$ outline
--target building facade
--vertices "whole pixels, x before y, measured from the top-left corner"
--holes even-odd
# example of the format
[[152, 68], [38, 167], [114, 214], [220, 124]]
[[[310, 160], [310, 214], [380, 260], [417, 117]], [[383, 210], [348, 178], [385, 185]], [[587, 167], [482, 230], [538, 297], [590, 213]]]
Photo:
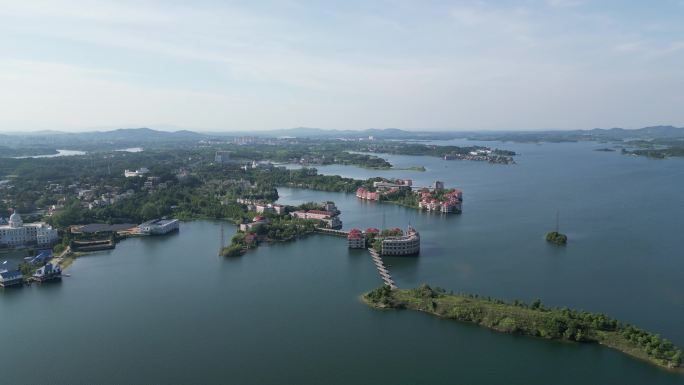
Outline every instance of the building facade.
[[325, 223], [327, 228], [338, 229], [342, 227], [342, 222], [335, 213], [326, 211], [318, 210], [310, 210], [308, 211], [297, 211], [290, 213], [291, 217], [302, 219], [319, 220]]
[[19, 213], [15, 211], [10, 217], [7, 225], [0, 225], [0, 246], [9, 247], [20, 247], [24, 246], [37, 245], [42, 247], [46, 246], [50, 246], [58, 240], [58, 235], [57, 230], [45, 223], [41, 222], [24, 224], [22, 219]]
[[381, 255], [412, 255], [419, 254], [420, 250], [420, 236], [418, 232], [410, 226], [406, 234], [398, 236], [390, 236], [382, 238], [382, 248]]
[[0, 273], [0, 286], [5, 287], [23, 284], [23, 276], [21, 272], [17, 270], [10, 271], [6, 270], [2, 270]]
[[348, 239], [348, 247], [352, 249], [362, 249], [366, 247], [366, 239], [365, 235], [358, 229], [351, 229], [347, 237]]
[[142, 234], [155, 235], [161, 235], [166, 234], [179, 229], [179, 221], [176, 219], [157, 219], [143, 223], [139, 226], [139, 230]]

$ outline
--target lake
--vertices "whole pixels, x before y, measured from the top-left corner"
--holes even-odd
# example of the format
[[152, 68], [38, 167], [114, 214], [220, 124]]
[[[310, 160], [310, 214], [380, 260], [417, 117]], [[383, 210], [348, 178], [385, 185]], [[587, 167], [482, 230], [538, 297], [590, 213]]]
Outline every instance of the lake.
[[73, 156], [86, 155], [88, 152], [77, 150], [68, 150], [58, 149], [56, 154], [45, 154], [41, 155], [23, 156], [13, 157], [14, 159], [37, 158], [49, 158], [65, 156]]
[[[367, 251], [348, 250], [344, 239], [317, 234], [291, 243], [264, 245], [236, 260], [217, 257], [221, 223], [208, 221], [182, 223], [180, 233], [170, 236], [124, 240], [114, 250], [93, 254], [76, 260], [61, 283], [34, 286], [0, 292], [0, 311], [2, 315], [0, 367], [5, 383], [110, 384], [131, 383], [340, 384], [361, 383], [384, 384], [575, 384], [579, 383], [630, 384], [682, 384], [684, 377], [600, 346], [554, 342], [504, 334], [415, 312], [373, 310], [359, 301], [359, 295], [382, 284]], [[415, 225], [422, 237], [421, 256], [385, 258], [397, 284], [404, 288], [426, 283], [452, 290], [508, 299], [541, 300], [548, 306], [565, 306], [603, 313], [658, 333], [684, 347], [684, 261], [679, 243], [684, 207], [679, 200], [684, 184], [684, 162], [678, 159], [652, 160], [593, 150], [601, 144], [485, 144], [519, 151], [518, 164], [510, 166], [422, 157], [386, 156], [396, 167], [425, 166], [427, 171], [375, 171], [343, 166], [319, 167], [319, 172], [364, 178], [377, 175], [412, 178], [415, 185], [427, 185], [438, 179], [465, 191], [463, 215], [427, 214], [393, 205], [359, 201], [353, 195], [280, 188], [280, 203], [295, 203], [333, 199], [341, 210], [344, 228]], [[558, 210], [561, 230], [571, 238], [567, 247], [555, 247], [544, 242], [544, 233], [554, 228]]]

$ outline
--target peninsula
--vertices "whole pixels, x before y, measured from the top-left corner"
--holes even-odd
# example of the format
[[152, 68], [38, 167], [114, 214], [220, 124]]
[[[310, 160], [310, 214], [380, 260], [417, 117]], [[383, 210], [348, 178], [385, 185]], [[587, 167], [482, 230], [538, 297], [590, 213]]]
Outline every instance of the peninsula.
[[363, 295], [363, 300], [369, 305], [376, 308], [408, 309], [421, 311], [445, 318], [474, 323], [500, 332], [525, 335], [554, 340], [561, 340], [588, 343], [599, 343], [665, 368], [680, 368], [682, 360], [682, 351], [669, 341], [651, 333], [620, 322], [605, 315], [568, 309], [545, 308], [538, 299], [530, 305], [517, 301], [510, 303], [495, 299], [461, 294], [447, 294], [444, 290], [424, 285], [418, 288], [405, 290], [392, 289], [385, 285]]

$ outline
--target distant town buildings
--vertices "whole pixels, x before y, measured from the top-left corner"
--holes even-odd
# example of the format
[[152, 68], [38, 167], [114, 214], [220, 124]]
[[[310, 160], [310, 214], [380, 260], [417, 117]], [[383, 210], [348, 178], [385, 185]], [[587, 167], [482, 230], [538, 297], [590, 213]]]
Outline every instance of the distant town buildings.
[[142, 167], [138, 169], [133, 171], [127, 169], [124, 171], [124, 175], [126, 178], [135, 177], [142, 177], [149, 172], [148, 168]]
[[228, 151], [216, 151], [214, 161], [215, 163], [220, 164], [229, 163], [230, 161], [230, 152]]
[[7, 225], [0, 225], [0, 246], [7, 247], [19, 247], [32, 245], [45, 246], [50, 246], [56, 242], [58, 238], [58, 231], [45, 223], [41, 222], [24, 224], [22, 219], [19, 213], [15, 211], [10, 217]]

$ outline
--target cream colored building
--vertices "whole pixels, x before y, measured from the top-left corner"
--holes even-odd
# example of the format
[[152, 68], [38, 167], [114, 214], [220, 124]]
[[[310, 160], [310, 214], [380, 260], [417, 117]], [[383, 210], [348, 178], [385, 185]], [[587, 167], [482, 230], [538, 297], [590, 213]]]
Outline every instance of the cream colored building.
[[8, 224], [0, 226], [0, 246], [9, 247], [17, 247], [33, 245], [44, 246], [50, 246], [58, 240], [58, 235], [57, 231], [47, 224], [42, 222], [24, 224], [22, 219], [19, 213], [15, 211], [10, 217]]

